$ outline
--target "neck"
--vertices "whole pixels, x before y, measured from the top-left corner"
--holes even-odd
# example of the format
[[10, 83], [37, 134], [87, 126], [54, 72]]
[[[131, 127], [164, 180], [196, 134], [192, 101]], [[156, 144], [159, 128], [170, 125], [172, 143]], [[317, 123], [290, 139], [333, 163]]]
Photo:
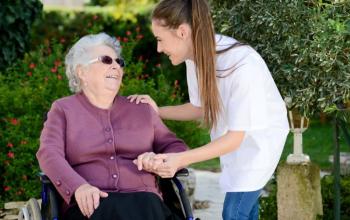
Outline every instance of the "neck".
[[90, 102], [90, 103], [99, 108], [104, 109], [110, 109], [112, 106], [116, 94], [109, 93], [111, 94], [95, 94], [87, 90], [83, 90], [84, 93]]

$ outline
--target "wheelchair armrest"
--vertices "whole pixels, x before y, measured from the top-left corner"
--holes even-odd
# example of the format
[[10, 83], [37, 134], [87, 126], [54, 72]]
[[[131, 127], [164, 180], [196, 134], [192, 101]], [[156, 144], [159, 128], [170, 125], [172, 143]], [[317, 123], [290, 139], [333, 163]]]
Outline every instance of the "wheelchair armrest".
[[184, 169], [181, 169], [176, 172], [174, 177], [189, 176], [189, 172], [187, 168], [182, 168]]
[[42, 183], [47, 184], [52, 184], [51, 180], [47, 177], [49, 176], [46, 176], [43, 172], [39, 172], [38, 175], [39, 176]]

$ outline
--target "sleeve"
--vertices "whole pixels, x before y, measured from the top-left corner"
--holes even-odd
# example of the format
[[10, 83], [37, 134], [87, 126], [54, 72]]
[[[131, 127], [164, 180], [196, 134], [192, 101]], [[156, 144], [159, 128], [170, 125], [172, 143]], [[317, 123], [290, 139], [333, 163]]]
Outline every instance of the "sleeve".
[[232, 81], [230, 95], [228, 102], [227, 112], [228, 124], [228, 129], [235, 131], [247, 131], [263, 129], [268, 126], [267, 103], [267, 95], [264, 86], [263, 73], [259, 72], [260, 70], [254, 66], [250, 65], [244, 65], [237, 70], [232, 77]]
[[53, 183], [55, 187], [67, 204], [69, 204], [72, 196], [77, 188], [81, 185], [88, 182], [83, 178], [73, 169], [65, 158], [65, 141], [66, 121], [64, 111], [60, 109], [57, 102], [54, 102], [48, 114], [48, 118], [44, 124], [40, 139], [40, 147], [36, 155], [41, 169], [49, 178]]
[[196, 74], [196, 68], [194, 62], [189, 60], [186, 60], [186, 70], [187, 80], [188, 92], [191, 104], [197, 107], [201, 107], [201, 103], [199, 93], [198, 82]]
[[177, 138], [175, 134], [168, 129], [157, 114], [153, 109], [153, 108], [149, 107], [149, 110], [151, 114], [153, 126], [154, 128], [154, 136], [153, 149], [155, 153], [172, 153], [185, 151], [189, 148], [187, 146], [181, 139]]

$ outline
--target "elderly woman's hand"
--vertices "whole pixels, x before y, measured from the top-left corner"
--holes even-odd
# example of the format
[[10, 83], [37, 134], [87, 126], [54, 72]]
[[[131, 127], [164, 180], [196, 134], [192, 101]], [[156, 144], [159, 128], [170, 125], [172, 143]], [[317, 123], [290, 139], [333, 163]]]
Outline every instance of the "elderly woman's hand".
[[181, 162], [180, 153], [169, 153], [165, 154], [158, 154], [153, 157], [154, 160], [160, 160], [164, 162], [158, 166], [157, 169], [157, 174], [163, 178], [172, 178], [181, 167], [182, 169]]
[[140, 95], [134, 94], [136, 95], [131, 95], [126, 98], [130, 100], [130, 102], [131, 102], [135, 101], [136, 103], [137, 104], [142, 103], [146, 103], [150, 105], [151, 105], [151, 106], [159, 115], [159, 108], [154, 100], [148, 95]]
[[79, 186], [75, 192], [75, 199], [83, 215], [88, 217], [89, 218], [97, 208], [99, 204], [100, 197], [104, 198], [108, 196], [109, 195], [105, 192], [101, 191], [96, 187], [93, 186], [89, 184], [84, 184], [80, 186]]

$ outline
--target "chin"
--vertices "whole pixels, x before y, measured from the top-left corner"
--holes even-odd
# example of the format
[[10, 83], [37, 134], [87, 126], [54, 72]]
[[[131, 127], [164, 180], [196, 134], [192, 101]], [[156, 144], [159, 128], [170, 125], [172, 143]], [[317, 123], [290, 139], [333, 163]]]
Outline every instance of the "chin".
[[172, 65], [176, 66], [184, 62], [184, 60], [178, 60], [170, 59], [170, 60], [172, 64]]

